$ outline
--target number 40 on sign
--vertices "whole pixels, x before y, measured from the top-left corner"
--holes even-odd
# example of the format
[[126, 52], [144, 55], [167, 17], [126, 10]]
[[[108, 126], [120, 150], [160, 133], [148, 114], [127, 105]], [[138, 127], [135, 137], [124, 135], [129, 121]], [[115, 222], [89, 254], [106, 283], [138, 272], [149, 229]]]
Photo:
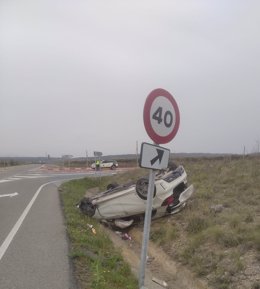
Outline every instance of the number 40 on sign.
[[148, 96], [145, 103], [144, 108], [144, 115], [143, 113], [144, 120], [144, 124], [147, 132], [151, 139], [157, 144], [164, 144], [170, 142], [175, 136], [179, 128], [180, 120], [180, 115], [177, 103], [171, 94], [167, 91], [163, 89], [154, 89]]

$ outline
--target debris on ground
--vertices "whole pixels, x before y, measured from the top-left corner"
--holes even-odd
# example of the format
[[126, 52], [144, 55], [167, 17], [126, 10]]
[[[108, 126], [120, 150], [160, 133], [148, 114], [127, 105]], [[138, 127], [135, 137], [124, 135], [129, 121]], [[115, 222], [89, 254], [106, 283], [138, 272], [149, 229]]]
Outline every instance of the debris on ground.
[[131, 236], [126, 233], [125, 233], [120, 237], [124, 240], [132, 240]]
[[219, 213], [223, 211], [224, 210], [224, 206], [222, 204], [218, 204], [216, 205], [212, 205], [210, 208], [210, 210], [214, 212], [215, 213]]
[[152, 262], [155, 258], [156, 257], [151, 257], [147, 256], [146, 262], [148, 265], [152, 263]]
[[160, 285], [165, 288], [168, 288], [168, 284], [166, 282], [155, 277], [154, 278], [153, 276], [152, 281]]
[[96, 235], [96, 231], [92, 224], [87, 224], [87, 225], [91, 230], [94, 235]]
[[130, 240], [131, 242], [132, 238], [128, 233], [124, 233], [119, 231], [115, 231], [116, 234], [122, 238], [120, 239], [126, 240]]

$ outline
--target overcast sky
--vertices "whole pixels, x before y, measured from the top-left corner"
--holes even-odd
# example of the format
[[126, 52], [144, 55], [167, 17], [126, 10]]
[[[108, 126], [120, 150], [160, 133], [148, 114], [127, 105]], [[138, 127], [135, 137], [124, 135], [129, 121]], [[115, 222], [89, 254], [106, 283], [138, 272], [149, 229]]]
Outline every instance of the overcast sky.
[[140, 147], [142, 142], [152, 142], [146, 132], [143, 122], [143, 110], [146, 97], [153, 89], [162, 88], [170, 92], [177, 102], [180, 112], [180, 125], [178, 133], [170, 143], [162, 145], [175, 152], [243, 153], [244, 145], [248, 153], [256, 151], [260, 140], [260, 0], [130, 0], [77, 0], [0, 0], [0, 156], [58, 156], [69, 154], [76, 156], [93, 155], [93, 151], [101, 151], [104, 155], [113, 154], [136, 153], [136, 141]]

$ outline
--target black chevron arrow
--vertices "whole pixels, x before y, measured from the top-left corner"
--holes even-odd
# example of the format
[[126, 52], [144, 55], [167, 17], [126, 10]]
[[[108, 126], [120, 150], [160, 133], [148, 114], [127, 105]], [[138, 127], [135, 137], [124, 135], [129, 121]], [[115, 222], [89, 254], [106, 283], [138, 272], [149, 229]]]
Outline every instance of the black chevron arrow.
[[160, 164], [161, 162], [163, 157], [164, 151], [159, 149], [155, 149], [157, 150], [157, 156], [152, 159], [151, 161], [151, 165], [153, 165], [158, 159]]

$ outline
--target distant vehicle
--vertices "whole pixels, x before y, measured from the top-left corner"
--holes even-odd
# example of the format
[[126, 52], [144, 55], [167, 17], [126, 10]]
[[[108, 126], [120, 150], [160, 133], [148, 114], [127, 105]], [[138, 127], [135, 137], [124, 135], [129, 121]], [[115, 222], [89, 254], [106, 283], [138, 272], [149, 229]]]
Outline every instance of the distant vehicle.
[[[100, 168], [108, 168], [112, 169], [112, 170], [117, 168], [118, 166], [118, 162], [115, 160], [101, 160], [100, 163]], [[92, 163], [91, 166], [92, 169], [96, 169], [96, 164], [94, 163]]]
[[[125, 228], [131, 226], [132, 224], [143, 220], [146, 207], [146, 203], [149, 179], [145, 177], [134, 182], [122, 185], [114, 184], [109, 184], [106, 191], [97, 194], [93, 196], [87, 196], [82, 199], [79, 204], [79, 207], [81, 211], [89, 216], [120, 228]], [[167, 170], [157, 172], [155, 180], [153, 196], [152, 218], [157, 218], [179, 212], [185, 205], [187, 201], [192, 195], [194, 190], [193, 185], [188, 186], [187, 179], [187, 174], [182, 166], [171, 165]]]

